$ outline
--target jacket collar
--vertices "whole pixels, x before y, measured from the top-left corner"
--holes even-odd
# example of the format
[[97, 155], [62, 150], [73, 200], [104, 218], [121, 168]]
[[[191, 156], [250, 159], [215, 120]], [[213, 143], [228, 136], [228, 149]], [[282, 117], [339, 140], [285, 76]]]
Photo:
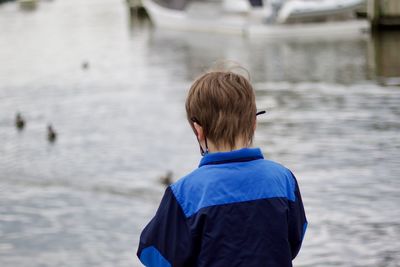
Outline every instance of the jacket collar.
[[219, 152], [211, 153], [204, 155], [200, 162], [199, 167], [206, 165], [215, 164], [219, 164], [235, 162], [241, 162], [254, 160], [258, 159], [262, 159], [264, 158], [262, 153], [260, 149], [258, 148], [242, 148], [242, 149], [230, 151], [231, 152]]

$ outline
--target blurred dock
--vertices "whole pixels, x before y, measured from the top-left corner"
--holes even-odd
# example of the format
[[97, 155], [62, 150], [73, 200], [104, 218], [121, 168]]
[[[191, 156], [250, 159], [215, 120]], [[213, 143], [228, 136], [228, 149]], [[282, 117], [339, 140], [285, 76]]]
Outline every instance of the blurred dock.
[[400, 29], [400, 0], [368, 0], [367, 13], [373, 29], [377, 29], [384, 28], [393, 28]]

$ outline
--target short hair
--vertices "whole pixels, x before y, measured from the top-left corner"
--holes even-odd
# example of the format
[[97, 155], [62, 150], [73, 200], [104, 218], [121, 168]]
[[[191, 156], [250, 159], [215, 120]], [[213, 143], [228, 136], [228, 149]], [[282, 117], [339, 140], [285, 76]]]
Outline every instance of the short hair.
[[204, 74], [195, 80], [189, 91], [186, 101], [185, 107], [186, 107], [187, 118], [192, 128], [194, 129], [193, 123], [195, 122], [202, 126], [206, 138], [212, 141], [217, 147], [224, 146], [228, 146], [233, 150], [239, 138], [243, 138], [249, 145], [252, 143], [254, 134], [254, 126], [256, 118], [256, 107], [254, 90], [248, 79], [241, 75], [228, 71], [212, 71]]

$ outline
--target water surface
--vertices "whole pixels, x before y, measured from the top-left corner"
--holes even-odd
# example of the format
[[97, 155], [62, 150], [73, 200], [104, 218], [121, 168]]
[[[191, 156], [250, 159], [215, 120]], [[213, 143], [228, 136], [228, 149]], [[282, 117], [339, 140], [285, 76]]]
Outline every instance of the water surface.
[[[310, 225], [295, 266], [400, 266], [400, 207], [400, 156], [400, 88], [396, 86], [382, 86], [379, 77], [384, 76], [385, 56], [368, 36], [340, 39], [292, 40], [247, 39], [237, 36], [180, 33], [152, 29], [148, 24], [130, 20], [124, 1], [98, 0], [40, 1], [36, 10], [22, 11], [15, 2], [1, 4], [0, 12], [0, 266], [141, 266], [135, 256], [139, 233], [154, 213], [164, 190], [158, 178], [171, 169], [176, 180], [196, 167], [200, 158], [196, 141], [185, 120], [184, 101], [190, 82], [216, 59], [232, 59], [242, 63], [250, 72], [256, 90], [258, 107], [268, 109], [268, 115], [259, 118], [255, 144], [263, 149], [265, 157], [282, 163], [292, 169], [299, 181]], [[46, 126], [52, 122], [59, 136], [53, 146], [46, 141]], [[26, 128], [19, 133], [14, 127], [14, 116], [19, 110], [27, 120]], [[89, 68], [85, 70], [80, 65], [89, 61]]]

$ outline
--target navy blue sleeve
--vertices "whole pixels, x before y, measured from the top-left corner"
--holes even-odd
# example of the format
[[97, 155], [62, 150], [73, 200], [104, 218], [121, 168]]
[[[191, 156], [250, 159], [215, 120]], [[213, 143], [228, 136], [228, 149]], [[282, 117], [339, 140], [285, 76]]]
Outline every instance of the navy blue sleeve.
[[308, 224], [306, 218], [302, 200], [299, 187], [296, 179], [293, 175], [293, 177], [295, 184], [295, 201], [289, 201], [289, 220], [288, 224], [289, 228], [289, 241], [291, 249], [292, 259], [296, 257], [301, 247], [302, 241]]
[[191, 233], [187, 224], [186, 218], [181, 207], [177, 201], [170, 187], [169, 186], [166, 190], [155, 216], [143, 230], [140, 238], [140, 242], [137, 255], [142, 263], [148, 267], [163, 267], [172, 266], [176, 267], [183, 266], [192, 266], [191, 259], [192, 242]]

